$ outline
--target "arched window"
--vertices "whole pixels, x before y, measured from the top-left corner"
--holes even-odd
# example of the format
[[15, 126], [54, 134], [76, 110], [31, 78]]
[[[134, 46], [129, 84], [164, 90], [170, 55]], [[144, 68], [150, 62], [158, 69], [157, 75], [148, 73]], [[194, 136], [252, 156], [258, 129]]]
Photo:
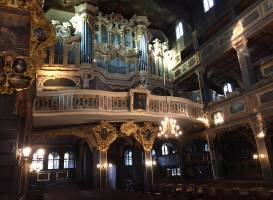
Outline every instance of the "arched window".
[[75, 157], [73, 152], [66, 152], [64, 155], [64, 169], [70, 169], [75, 168]]
[[60, 157], [58, 153], [54, 152], [52, 153], [50, 153], [48, 157], [48, 169], [59, 169], [59, 165]]
[[184, 34], [182, 22], [179, 22], [176, 26], [176, 38], [177, 40], [181, 38]]
[[208, 12], [214, 5], [214, 0], [203, 0], [203, 2], [204, 12]]
[[226, 96], [230, 93], [234, 92], [233, 91], [232, 86], [230, 83], [226, 83], [225, 85], [224, 83], [223, 89], [225, 97]]
[[132, 150], [126, 150], [124, 154], [124, 160], [125, 166], [132, 166], [133, 164]]
[[43, 167], [44, 155], [44, 150], [42, 149], [37, 150], [33, 155], [32, 162], [32, 169], [36, 171], [38, 171], [42, 170], [44, 166]]
[[162, 155], [168, 155], [169, 154], [169, 150], [167, 145], [165, 144], [163, 144], [161, 148]]

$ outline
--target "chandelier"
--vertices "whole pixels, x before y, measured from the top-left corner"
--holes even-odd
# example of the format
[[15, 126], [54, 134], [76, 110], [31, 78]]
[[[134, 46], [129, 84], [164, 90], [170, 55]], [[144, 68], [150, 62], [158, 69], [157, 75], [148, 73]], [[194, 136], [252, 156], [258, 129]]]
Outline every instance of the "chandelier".
[[[161, 121], [161, 125], [159, 126], [159, 130], [158, 137], [162, 137], [162, 136], [166, 138], [171, 137], [177, 137], [181, 135], [182, 135], [182, 131], [180, 129], [179, 125], [177, 125], [177, 121], [174, 119], [168, 116], [168, 97], [166, 93], [166, 77], [165, 66], [163, 66], [163, 83], [165, 91], [166, 103], [167, 113], [167, 117], [166, 117]], [[163, 48], [162, 43], [160, 43], [159, 48], [160, 48], [159, 51], [163, 53], [160, 54], [162, 55], [161, 59], [164, 59], [164, 52]], [[156, 42], [158, 42], [157, 40]]]
[[177, 125], [177, 121], [175, 119], [167, 117], [165, 117], [165, 119], [161, 121], [161, 126], [159, 126], [159, 131], [158, 136], [160, 137], [164, 136], [166, 138], [169, 136], [173, 136], [177, 137], [181, 135], [182, 135], [182, 131], [180, 129], [179, 125]]

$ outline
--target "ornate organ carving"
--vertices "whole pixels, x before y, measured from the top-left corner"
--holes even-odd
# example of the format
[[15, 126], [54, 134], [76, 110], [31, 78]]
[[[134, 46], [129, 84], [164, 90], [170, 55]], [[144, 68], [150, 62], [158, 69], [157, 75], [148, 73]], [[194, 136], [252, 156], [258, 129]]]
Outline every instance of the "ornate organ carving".
[[[55, 18], [52, 22], [55, 28], [56, 34], [56, 38], [54, 46], [46, 50], [45, 63], [38, 75], [38, 85], [42, 88], [49, 88], [43, 85], [44, 79], [48, 79], [51, 74], [59, 74], [59, 78], [54, 75], [54, 79], [65, 78], [72, 80], [80, 79], [80, 84], [75, 84], [78, 88], [89, 89], [98, 87], [90, 85], [95, 83], [102, 82], [107, 86], [104, 88], [127, 90], [141, 83], [151, 88], [158, 85], [162, 82], [164, 72], [166, 80], [171, 81], [173, 77], [170, 68], [173, 67], [172, 61], [172, 52], [168, 50], [168, 41], [150, 40], [157, 37], [147, 28], [150, 24], [146, 16], [134, 16], [129, 20], [118, 14], [113, 13], [105, 15], [99, 12], [97, 8], [90, 4], [86, 3], [75, 7], [75, 13], [65, 14], [68, 16], [66, 20], [59, 21]], [[65, 89], [65, 85], [60, 88]], [[51, 20], [55, 17], [50, 16]], [[99, 79], [100, 81], [93, 81]]]

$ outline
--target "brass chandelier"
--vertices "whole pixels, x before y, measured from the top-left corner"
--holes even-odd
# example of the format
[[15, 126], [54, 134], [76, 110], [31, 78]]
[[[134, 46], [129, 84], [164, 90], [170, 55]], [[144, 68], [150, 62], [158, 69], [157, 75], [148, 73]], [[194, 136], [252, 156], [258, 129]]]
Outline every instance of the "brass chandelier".
[[174, 136], [177, 137], [181, 135], [182, 135], [182, 130], [181, 132], [180, 127], [181, 126], [177, 125], [177, 121], [175, 119], [167, 117], [165, 117], [164, 120], [161, 121], [161, 125], [159, 127], [159, 131], [158, 136], [161, 137], [162, 137], [162, 136], [166, 138], [170, 136]]
[[[168, 101], [166, 91], [166, 79], [165, 68], [163, 65], [163, 80], [165, 92], [166, 101], [167, 115], [161, 122], [161, 126], [160, 124], [159, 129], [158, 137], [166, 137], [164, 138], [173, 137], [177, 137], [181, 135], [182, 135], [182, 130], [181, 132], [180, 127], [177, 123], [177, 120], [172, 118], [168, 116]], [[161, 47], [162, 49], [162, 45], [161, 43]]]

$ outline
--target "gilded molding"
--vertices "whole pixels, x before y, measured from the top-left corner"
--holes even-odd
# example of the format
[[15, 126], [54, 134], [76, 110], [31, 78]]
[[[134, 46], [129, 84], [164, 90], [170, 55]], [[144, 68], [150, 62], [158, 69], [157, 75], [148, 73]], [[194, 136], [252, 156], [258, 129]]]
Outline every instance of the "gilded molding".
[[[49, 22], [47, 20], [44, 15], [43, 11], [39, 4], [35, 3], [33, 6], [32, 22], [31, 39], [31, 45], [30, 54], [31, 60], [35, 66], [34, 70], [30, 71], [32, 77], [35, 77], [36, 72], [37, 68], [43, 65], [43, 60], [45, 56], [44, 54], [44, 50], [48, 47], [52, 46], [56, 38], [55, 33], [54, 26]], [[43, 41], [39, 41], [38, 35], [35, 34], [35, 30], [40, 29], [38, 28], [43, 29], [46, 37]]]

